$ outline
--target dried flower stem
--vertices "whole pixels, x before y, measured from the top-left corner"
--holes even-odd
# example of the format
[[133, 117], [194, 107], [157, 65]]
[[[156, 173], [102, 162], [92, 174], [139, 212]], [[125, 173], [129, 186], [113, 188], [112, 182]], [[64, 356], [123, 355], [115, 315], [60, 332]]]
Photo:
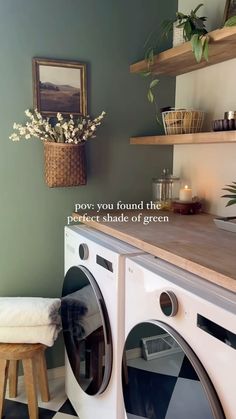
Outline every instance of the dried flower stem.
[[37, 109], [32, 112], [26, 109], [25, 113], [29, 120], [25, 125], [14, 123], [13, 128], [16, 131], [9, 138], [14, 141], [18, 141], [22, 138], [29, 139], [33, 137], [36, 137], [43, 141], [49, 141], [66, 143], [71, 144], [76, 144], [85, 142], [90, 138], [96, 138], [95, 134], [97, 127], [101, 125], [103, 119], [106, 114], [104, 111], [96, 118], [91, 120], [89, 116], [81, 116], [75, 119], [71, 113], [69, 120], [64, 118], [61, 113], [57, 113], [57, 121], [54, 126], [49, 122], [49, 118], [44, 119]]

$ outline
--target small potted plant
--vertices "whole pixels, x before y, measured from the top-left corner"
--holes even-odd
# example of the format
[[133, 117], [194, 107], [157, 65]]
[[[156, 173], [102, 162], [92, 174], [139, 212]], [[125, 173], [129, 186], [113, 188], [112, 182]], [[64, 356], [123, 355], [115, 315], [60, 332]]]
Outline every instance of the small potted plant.
[[[217, 226], [218, 227], [225, 230], [233, 232], [236, 232], [236, 216], [230, 216], [228, 217], [217, 217], [214, 221]], [[227, 198], [228, 200], [226, 207], [233, 206], [231, 205], [236, 205], [236, 182], [232, 182], [232, 184], [230, 185], [225, 185], [227, 186], [222, 189], [225, 191], [230, 192], [222, 196], [222, 198]]]
[[59, 187], [83, 185], [86, 184], [86, 173], [85, 144], [88, 139], [96, 137], [96, 129], [100, 126], [105, 115], [105, 112], [93, 119], [88, 116], [80, 116], [76, 119], [71, 114], [69, 119], [65, 119], [62, 114], [58, 113], [56, 119], [51, 121], [49, 118], [44, 118], [36, 109], [32, 112], [26, 109], [25, 113], [29, 120], [25, 125], [14, 123], [13, 128], [15, 131], [9, 138], [14, 141], [18, 141], [22, 138], [28, 139], [35, 137], [43, 141], [44, 145], [44, 159], [45, 178], [46, 184], [50, 187]]
[[[205, 22], [207, 21], [207, 17], [203, 16], [198, 16], [198, 10], [205, 4], [201, 3], [188, 14], [177, 12], [174, 18], [163, 22], [159, 31], [154, 31], [150, 33], [144, 45], [145, 51], [145, 58], [147, 65], [147, 70], [140, 74], [146, 78], [152, 78], [148, 86], [147, 98], [149, 102], [155, 105], [157, 123], [160, 122], [158, 117], [159, 109], [155, 92], [158, 85], [159, 85], [159, 81], [152, 72], [152, 66], [154, 62], [155, 56], [163, 39], [168, 37], [173, 32], [174, 28], [182, 31], [183, 42], [191, 41], [192, 50], [195, 58], [198, 63], [204, 58], [207, 62], [209, 59], [209, 40], [208, 32], [205, 26]], [[231, 27], [236, 26], [236, 16], [232, 16], [224, 23], [224, 27]]]
[[232, 185], [226, 185], [227, 187], [222, 189], [228, 192], [230, 193], [228, 194], [226, 194], [221, 197], [225, 198], [229, 198], [229, 200], [226, 205], [226, 207], [228, 207], [236, 204], [236, 182], [232, 182]]
[[[209, 41], [206, 35], [208, 33], [205, 24], [207, 17], [197, 15], [198, 10], [204, 5], [200, 4], [193, 10], [191, 10], [189, 14], [184, 14], [180, 12], [177, 12], [175, 18], [171, 20], [165, 21], [163, 24], [163, 35], [167, 36], [173, 31], [174, 35], [173, 44], [174, 46], [180, 43], [191, 41], [192, 45], [192, 49], [197, 62], [200, 62], [203, 56], [208, 61], [208, 45]], [[182, 40], [179, 42], [175, 40], [175, 31], [176, 29], [181, 31], [182, 36]]]

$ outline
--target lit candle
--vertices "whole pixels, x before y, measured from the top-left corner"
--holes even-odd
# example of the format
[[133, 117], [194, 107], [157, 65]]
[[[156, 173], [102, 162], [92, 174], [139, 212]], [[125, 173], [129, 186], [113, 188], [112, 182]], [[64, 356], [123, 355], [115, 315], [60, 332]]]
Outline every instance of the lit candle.
[[189, 185], [185, 185], [184, 188], [180, 189], [179, 194], [179, 200], [185, 202], [192, 201], [192, 189], [187, 186]]

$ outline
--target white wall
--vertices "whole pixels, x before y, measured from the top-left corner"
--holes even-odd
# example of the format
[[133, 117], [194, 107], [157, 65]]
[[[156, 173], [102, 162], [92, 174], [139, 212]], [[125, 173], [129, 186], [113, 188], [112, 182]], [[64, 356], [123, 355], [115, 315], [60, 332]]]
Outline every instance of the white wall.
[[[178, 146], [174, 146], [174, 173], [178, 174], [189, 182], [192, 186], [194, 195], [197, 195], [205, 200], [207, 211], [213, 214], [221, 215], [225, 216], [236, 215], [236, 207], [225, 208], [226, 200], [220, 198], [223, 193], [222, 188], [226, 184], [236, 181], [236, 144], [211, 144], [209, 145], [200, 145]], [[211, 120], [223, 118], [224, 111], [229, 110], [236, 110], [236, 82], [235, 78], [236, 70], [236, 59], [222, 63], [177, 77], [176, 84], [176, 107], [191, 107], [204, 110], [207, 115], [204, 129], [211, 130]], [[225, 1], [221, 0], [205, 0], [205, 6], [201, 10], [201, 15], [205, 15], [209, 17], [208, 29], [213, 30], [221, 25], [225, 5]], [[179, 0], [179, 11], [187, 12], [198, 4], [199, 0]]]

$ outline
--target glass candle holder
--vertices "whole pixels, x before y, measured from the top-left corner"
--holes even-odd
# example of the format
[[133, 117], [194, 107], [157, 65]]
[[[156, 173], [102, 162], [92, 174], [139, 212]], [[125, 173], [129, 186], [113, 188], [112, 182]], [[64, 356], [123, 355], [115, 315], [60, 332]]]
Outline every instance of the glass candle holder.
[[191, 202], [192, 200], [193, 195], [192, 194], [192, 188], [188, 185], [190, 184], [186, 182], [185, 184], [184, 182], [179, 191], [179, 200], [182, 202]]

